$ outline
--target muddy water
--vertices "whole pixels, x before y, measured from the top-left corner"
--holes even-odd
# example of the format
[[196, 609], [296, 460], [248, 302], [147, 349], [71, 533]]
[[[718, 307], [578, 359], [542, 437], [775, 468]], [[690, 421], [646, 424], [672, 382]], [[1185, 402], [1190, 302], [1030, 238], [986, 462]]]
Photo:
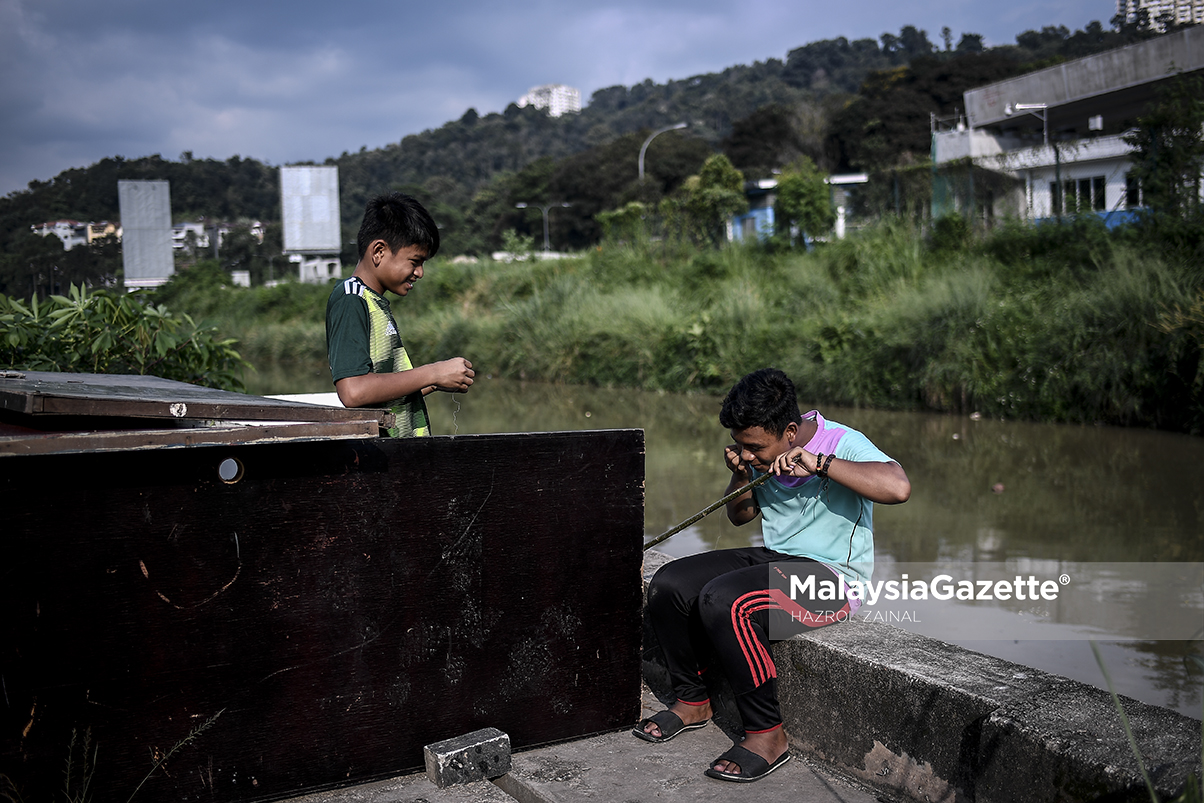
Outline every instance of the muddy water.
[[[912, 500], [901, 506], [875, 507], [875, 543], [880, 567], [892, 563], [1023, 562], [1029, 565], [1204, 561], [1204, 438], [1140, 430], [1014, 423], [938, 415], [824, 408], [824, 416], [861, 430], [906, 468], [913, 486]], [[428, 399], [435, 431], [439, 435], [636, 427], [646, 430], [645, 534], [651, 539], [721, 497], [728, 476], [720, 457], [729, 437], [716, 423], [720, 398], [510, 382], [482, 377], [467, 396], [436, 395]], [[1203, 677], [1186, 656], [1201, 654], [1201, 642], [1151, 641], [1102, 644], [1104, 661], [1120, 693], [1200, 718]], [[949, 638], [966, 647], [1101, 686], [1103, 676], [1086, 640], [976, 640]], [[657, 547], [673, 555], [761, 543], [757, 524], [734, 528], [719, 511]], [[283, 389], [261, 389], [257, 392], [297, 392], [328, 389], [324, 379], [306, 377]]]

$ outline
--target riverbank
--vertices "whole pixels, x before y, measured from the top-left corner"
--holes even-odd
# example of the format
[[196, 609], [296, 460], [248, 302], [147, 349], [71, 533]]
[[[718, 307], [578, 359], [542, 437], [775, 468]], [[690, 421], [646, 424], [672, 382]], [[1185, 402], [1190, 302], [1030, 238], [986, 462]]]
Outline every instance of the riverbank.
[[[393, 301], [396, 318], [412, 357], [423, 362], [464, 354], [482, 373], [511, 378], [654, 390], [722, 392], [747, 371], [770, 364], [783, 368], [817, 402], [851, 406], [964, 413], [1019, 420], [1106, 423], [1199, 433], [1204, 426], [1204, 269], [1198, 262], [1086, 220], [1061, 226], [1001, 227], [981, 241], [965, 236], [933, 238], [901, 223], [884, 224], [808, 252], [753, 246], [699, 252], [661, 243], [605, 244], [581, 259], [502, 263], [433, 261], [413, 294]], [[262, 370], [322, 361], [326, 287], [220, 288], [221, 279], [202, 272], [182, 275], [159, 292], [170, 308], [215, 321], [223, 333], [238, 338], [241, 354]]]

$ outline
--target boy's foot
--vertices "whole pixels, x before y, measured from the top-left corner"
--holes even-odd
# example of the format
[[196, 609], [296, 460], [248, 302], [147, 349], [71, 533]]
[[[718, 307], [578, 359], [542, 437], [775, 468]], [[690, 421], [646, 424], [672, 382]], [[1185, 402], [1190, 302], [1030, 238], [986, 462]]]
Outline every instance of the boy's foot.
[[[712, 762], [708, 775], [726, 780], [738, 780], [735, 776], [742, 776], [748, 780], [754, 780], [774, 770], [788, 759], [788, 745], [783, 727], [779, 726], [767, 732], [747, 734], [742, 742], [734, 747], [740, 747], [746, 756], [745, 763], [757, 763], [757, 767], [744, 768], [739, 762], [734, 750], [730, 750]], [[767, 766], [762, 768], [759, 762], [747, 757], [750, 753]], [[745, 774], [746, 768], [752, 774]]]
[[699, 705], [689, 705], [678, 700], [670, 708], [640, 722], [632, 732], [636, 736], [650, 742], [662, 742], [667, 741], [684, 731], [697, 729], [703, 727], [709, 722], [712, 712], [709, 702]]
[[[767, 761], [761, 756], [739, 745], [735, 744], [711, 764], [715, 765], [705, 772], [706, 776], [729, 782], [746, 783], [759, 780], [789, 761], [791, 757], [789, 752], [784, 752], [772, 763]], [[735, 771], [717, 769], [721, 765], [739, 768]]]

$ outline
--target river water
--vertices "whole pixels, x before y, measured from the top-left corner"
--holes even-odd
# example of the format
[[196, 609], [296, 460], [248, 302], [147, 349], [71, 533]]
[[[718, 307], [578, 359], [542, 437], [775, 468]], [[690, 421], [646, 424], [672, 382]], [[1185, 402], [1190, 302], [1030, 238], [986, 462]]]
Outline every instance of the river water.
[[[1204, 438], [1143, 430], [1005, 422], [932, 414], [824, 408], [823, 416], [860, 430], [907, 469], [914, 491], [906, 505], [874, 507], [876, 576], [894, 564], [1023, 566], [1057, 575], [1097, 564], [1204, 563]], [[723, 447], [731, 440], [716, 422], [721, 398], [516, 382], [480, 377], [469, 394], [427, 397], [436, 435], [622, 428], [642, 428], [646, 439], [645, 536], [657, 536], [722, 497], [729, 474], [722, 464]], [[1119, 693], [1201, 718], [1203, 676], [1188, 656], [1201, 654], [1200, 633], [1194, 640], [1100, 642], [1104, 663]], [[975, 620], [966, 615], [935, 636], [975, 650], [1103, 687], [1105, 681], [1087, 640], [1067, 630], [1047, 630], [1043, 637], [975, 639]], [[712, 549], [761, 544], [757, 523], [735, 528], [720, 510], [656, 547], [676, 557]], [[286, 381], [264, 377], [252, 393], [293, 393], [331, 390], [321, 368]], [[1101, 598], [1095, 618], [1143, 618], [1158, 612], [1125, 609], [1150, 603]], [[1198, 598], [1193, 598], [1189, 617], [1204, 626]]]

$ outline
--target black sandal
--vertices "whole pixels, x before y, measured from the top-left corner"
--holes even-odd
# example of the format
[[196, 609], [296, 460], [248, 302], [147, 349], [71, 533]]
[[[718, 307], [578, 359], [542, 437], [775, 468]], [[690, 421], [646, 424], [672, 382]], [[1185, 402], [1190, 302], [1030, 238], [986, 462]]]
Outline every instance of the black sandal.
[[[764, 758], [741, 746], [734, 744], [731, 748], [712, 762], [705, 773], [709, 777], [720, 780], [741, 783], [747, 783], [756, 781], [766, 776], [790, 760], [790, 755], [788, 750], [771, 763], [767, 762]], [[732, 773], [715, 769], [715, 764], [726, 761], [740, 765], [741, 773]]]
[[[687, 725], [683, 723], [680, 717], [670, 710], [664, 710], [651, 717], [641, 720], [632, 731], [633, 735], [648, 742], [658, 743], [667, 742], [680, 733], [705, 727], [710, 720], [705, 720]], [[644, 730], [649, 723], [656, 724], [661, 732], [661, 736], [654, 736]]]

